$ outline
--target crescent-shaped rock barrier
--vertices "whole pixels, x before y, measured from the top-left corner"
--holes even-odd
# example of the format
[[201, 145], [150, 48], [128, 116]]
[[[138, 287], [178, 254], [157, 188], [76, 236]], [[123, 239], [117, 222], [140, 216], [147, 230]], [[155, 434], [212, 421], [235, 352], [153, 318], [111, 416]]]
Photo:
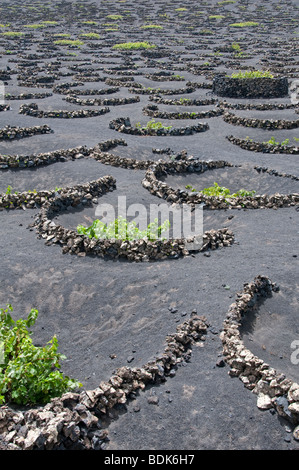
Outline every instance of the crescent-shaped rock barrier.
[[267, 78], [269, 77], [259, 78], [252, 78], [248, 79], [240, 78], [234, 78], [222, 76], [216, 76], [213, 80], [212, 90], [216, 95], [224, 97], [237, 98], [280, 98], [288, 95], [288, 81], [287, 77]]
[[225, 136], [232, 144], [237, 145], [243, 149], [251, 151], [264, 153], [283, 154], [299, 154], [299, 146], [281, 145], [277, 145], [259, 142], [249, 140], [235, 137], [233, 135]]
[[149, 101], [154, 101], [159, 104], [171, 105], [190, 106], [203, 106], [217, 104], [218, 100], [213, 98], [211, 99], [199, 99], [185, 98], [177, 99], [165, 98], [158, 95], [153, 95], [149, 96]]
[[121, 117], [109, 122], [109, 128], [117, 131], [122, 133], [134, 135], [145, 136], [172, 136], [191, 135], [195, 133], [207, 131], [209, 129], [209, 125], [206, 123], [199, 123], [192, 126], [188, 126], [180, 128], [168, 128], [152, 129], [133, 127], [132, 126], [129, 118], [123, 118]]
[[[240, 332], [240, 327], [244, 318], [258, 302], [260, 298], [270, 297], [276, 291], [280, 288], [267, 277], [259, 275], [255, 278], [253, 282], [244, 284], [244, 288], [242, 292], [237, 294], [235, 302], [231, 305], [225, 319], [220, 337], [223, 345], [223, 356], [225, 361], [230, 367], [229, 374], [233, 377], [238, 377], [249, 390], [258, 395], [257, 400], [258, 408], [265, 409], [275, 408], [280, 416], [290, 420], [293, 423], [299, 423], [299, 384], [289, 379], [283, 374], [278, 372], [273, 368], [251, 352], [244, 344]], [[298, 439], [299, 425], [296, 432]]]
[[290, 129], [294, 129], [299, 127], [299, 119], [294, 121], [286, 120], [261, 119], [251, 118], [246, 118], [237, 116], [229, 112], [225, 112], [222, 116], [223, 120], [228, 123], [234, 125], [238, 125], [246, 127], [261, 128], [268, 130]]
[[[36, 191], [38, 190], [19, 192], [0, 195], [0, 210], [7, 209], [27, 209], [39, 207], [55, 198], [59, 197], [64, 199], [71, 195], [71, 200], [74, 207], [80, 203], [87, 204], [90, 200], [99, 195], [115, 188], [115, 182], [114, 178], [107, 176], [86, 184], [79, 184], [71, 187], [61, 188], [53, 190], [46, 190]], [[69, 204], [66, 200], [65, 205], [68, 206]], [[81, 197], [80, 202], [78, 202], [78, 197]]]
[[126, 75], [124, 70], [123, 76], [118, 76], [117, 78], [105, 77], [104, 80], [105, 84], [110, 85], [112, 85], [115, 81], [119, 82], [120, 87], [122, 83], [135, 82], [135, 78], [131, 75]]
[[133, 77], [122, 77], [120, 78], [108, 78], [105, 80], [105, 84], [113, 86], [124, 87], [128, 88], [132, 87], [140, 89], [144, 87], [140, 84], [135, 82], [134, 81]]
[[115, 87], [100, 89], [78, 89], [70, 88], [76, 86], [84, 85], [84, 83], [73, 84], [76, 82], [73, 83], [64, 85], [59, 85], [53, 88], [53, 92], [65, 95], [98, 95], [111, 94], [115, 93], [119, 91], [119, 87]]
[[121, 157], [117, 155], [112, 154], [105, 151], [101, 151], [100, 149], [94, 149], [90, 156], [101, 163], [104, 164], [116, 167], [120, 167], [130, 169], [137, 169], [142, 170], [147, 169], [152, 166], [156, 163], [155, 161], [147, 160], [144, 161], [131, 158]]
[[213, 84], [212, 83], [204, 82], [203, 83], [199, 82], [192, 82], [190, 81], [186, 83], [186, 86], [189, 87], [196, 89], [201, 88], [211, 89], [213, 88]]
[[0, 130], [0, 141], [3, 140], [11, 140], [24, 138], [33, 136], [39, 134], [47, 134], [55, 132], [47, 125], [28, 127], [24, 127], [12, 126], [8, 125], [1, 129]]
[[75, 118], [84, 118], [98, 116], [103, 115], [111, 111], [108, 107], [107, 107], [96, 110], [90, 110], [90, 109], [70, 111], [68, 110], [58, 110], [48, 111], [38, 110], [38, 104], [32, 103], [30, 104], [25, 104], [21, 105], [19, 109], [19, 113], [34, 117], [41, 118], [60, 118], [64, 119]]
[[298, 105], [291, 103], [262, 103], [258, 104], [248, 103], [229, 103], [225, 101], [221, 101], [217, 104], [224, 108], [230, 109], [245, 110], [259, 110], [259, 111], [278, 110], [293, 109], [295, 110]]
[[105, 78], [101, 77], [100, 75], [95, 73], [93, 74], [89, 74], [87, 75], [79, 73], [73, 77], [74, 79], [83, 82], [94, 82], [105, 81]]
[[[40, 238], [44, 239], [46, 244], [59, 244], [62, 248], [62, 252], [84, 256], [89, 255], [113, 258], [126, 258], [130, 261], [140, 261], [159, 260], [189, 255], [188, 244], [193, 242], [195, 237], [188, 239], [176, 239], [151, 241], [146, 239], [127, 241], [111, 239], [91, 239], [84, 235], [79, 235], [76, 230], [67, 229], [53, 221], [53, 218], [63, 211], [71, 207], [77, 207], [81, 205], [90, 205], [94, 199], [105, 192], [115, 189], [115, 179], [110, 176], [106, 176], [92, 182], [70, 188], [66, 188], [56, 193], [49, 199], [43, 202], [33, 224]], [[202, 243], [198, 249], [192, 248], [192, 251], [205, 251], [230, 246], [234, 241], [234, 234], [226, 228], [216, 230], [210, 230], [202, 234]]]
[[[262, 195], [246, 196], [230, 198], [210, 196], [206, 196], [199, 192], [190, 192], [186, 190], [172, 188], [166, 183], [158, 179], [169, 174], [192, 172], [201, 173], [212, 169], [238, 166], [240, 165], [233, 165], [225, 161], [210, 161], [208, 162], [195, 160], [193, 161], [187, 161], [171, 162], [167, 163], [159, 162], [147, 170], [144, 178], [141, 184], [152, 194], [164, 199], [169, 202], [181, 204], [204, 204], [204, 209], [242, 209], [275, 208], [292, 206], [299, 203], [299, 193], [284, 195], [277, 193], [270, 195]], [[290, 175], [280, 174], [279, 172], [266, 169], [263, 170], [259, 167], [253, 167], [257, 171], [266, 171], [274, 176], [285, 177], [289, 177], [293, 179], [298, 179]]]
[[206, 318], [191, 314], [190, 319], [177, 326], [175, 333], [167, 336], [164, 351], [141, 367], [132, 368], [125, 366], [116, 370], [108, 381], [102, 381], [96, 389], [79, 392], [68, 392], [57, 398], [52, 399], [47, 405], [24, 410], [15, 410], [6, 405], [0, 408], [0, 436], [9, 450], [102, 450], [109, 439], [107, 430], [102, 427], [101, 421], [114, 407], [128, 403], [135, 395], [137, 391], [144, 390], [146, 386], [154, 386], [164, 382], [171, 375], [171, 371], [182, 363], [187, 364], [190, 360], [193, 345], [206, 341], [208, 325]]
[[68, 102], [79, 105], [84, 106], [94, 106], [98, 105], [103, 106], [114, 106], [130, 104], [136, 103], [140, 101], [140, 96], [121, 98], [116, 98], [94, 99], [81, 99], [74, 97], [76, 96], [69, 95], [71, 96], [66, 96], [65, 100]]
[[196, 89], [193, 87], [189, 87], [177, 89], [167, 89], [155, 88], [147, 87], [149, 88], [143, 87], [139, 88], [139, 87], [134, 86], [130, 88], [127, 90], [131, 93], [139, 94], [158, 95], [162, 94], [164, 95], [185, 94], [193, 93]]
[[145, 167], [143, 162], [127, 158], [118, 157], [112, 154], [109, 154], [101, 156], [101, 153], [119, 145], [127, 146], [127, 143], [122, 139], [109, 139], [109, 140], [101, 142], [96, 146], [90, 148], [83, 146], [67, 149], [62, 149], [43, 153], [27, 155], [0, 155], [0, 170], [4, 170], [10, 168], [19, 168], [19, 169], [31, 167], [35, 167], [52, 164], [58, 162], [64, 162], [68, 160], [74, 160], [90, 156], [98, 160], [102, 160], [108, 163], [111, 161], [111, 165], [116, 166], [115, 162], [119, 162], [117, 166], [130, 167], [130, 162], [134, 163], [134, 167], [137, 168], [140, 162], [140, 169]]
[[224, 111], [220, 108], [206, 111], [196, 112], [173, 112], [173, 113], [165, 111], [160, 111], [156, 105], [149, 105], [143, 108], [143, 113], [149, 116], [154, 118], [169, 119], [202, 119], [216, 117], [222, 115]]
[[17, 95], [10, 94], [6, 94], [5, 96], [5, 100], [18, 100], [37, 99], [43, 99], [52, 96], [53, 94], [49, 92], [45, 93], [21, 93]]
[[57, 150], [43, 153], [28, 155], [0, 155], [0, 170], [4, 170], [10, 168], [19, 168], [19, 169], [31, 167], [36, 167], [40, 166], [47, 165], [57, 162], [63, 162], [69, 160], [73, 160], [77, 158], [82, 158], [82, 156], [88, 156], [93, 149], [90, 149], [84, 146], [74, 148]]
[[147, 79], [154, 81], [182, 81], [186, 80], [182, 77], [177, 75], [171, 75], [171, 73], [169, 72], [157, 72], [159, 73], [150, 74], [146, 74], [143, 76]]

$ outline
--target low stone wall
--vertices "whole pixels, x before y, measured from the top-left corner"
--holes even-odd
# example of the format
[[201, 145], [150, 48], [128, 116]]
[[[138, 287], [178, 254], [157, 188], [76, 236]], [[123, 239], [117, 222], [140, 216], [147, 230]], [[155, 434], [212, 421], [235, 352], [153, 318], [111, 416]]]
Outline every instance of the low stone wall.
[[83, 106], [93, 106], [97, 105], [108, 106], [113, 106], [131, 104], [139, 102], [140, 100], [139, 96], [123, 98], [116, 98], [94, 99], [81, 99], [77, 98], [74, 96], [68, 96], [64, 99], [68, 102]]
[[110, 94], [115, 93], [119, 91], [119, 87], [115, 87], [100, 89], [76, 89], [72, 87], [83, 85], [85, 84], [81, 82], [77, 83], [73, 83], [60, 85], [58, 85], [52, 89], [54, 93], [59, 93], [65, 95], [99, 95]]
[[217, 96], [236, 98], [276, 98], [283, 97], [288, 95], [288, 81], [287, 77], [275, 78], [261, 78], [241, 79], [222, 76], [216, 76], [213, 80], [213, 91]]
[[86, 156], [90, 155], [93, 149], [88, 149], [86, 146], [76, 147], [76, 148], [56, 150], [54, 151], [43, 153], [28, 155], [0, 155], [0, 169], [2, 170], [10, 168], [20, 168], [35, 167], [39, 166], [48, 165], [57, 162], [64, 162], [68, 160], [72, 160]]
[[50, 93], [23, 93], [16, 95], [10, 94], [6, 94], [5, 96], [5, 100], [18, 100], [37, 99], [44, 99], [44, 98], [52, 96], [53, 94], [49, 92]]
[[202, 119], [215, 117], [219, 116], [223, 114], [223, 110], [219, 108], [207, 111], [197, 112], [175, 112], [173, 113], [164, 111], [160, 111], [156, 105], [149, 105], [143, 108], [143, 113], [154, 118], [169, 119]]
[[130, 118], [118, 118], [109, 122], [109, 128], [127, 134], [145, 136], [153, 136], [151, 135], [160, 136], [172, 136], [191, 135], [198, 132], [203, 132], [209, 129], [208, 123], [198, 123], [197, 125], [184, 127], [180, 128], [173, 128], [167, 129], [163, 128], [159, 129], [146, 129], [134, 127], [131, 126]]
[[203, 88], [211, 89], [213, 88], [213, 84], [212, 83], [204, 82], [203, 83], [199, 82], [192, 82], [190, 81], [185, 84], [189, 87], [191, 87], [196, 89]]
[[[91, 239], [84, 235], [79, 235], [76, 230], [67, 229], [60, 225], [53, 222], [53, 218], [62, 211], [66, 210], [71, 207], [77, 207], [80, 205], [89, 205], [96, 201], [93, 199], [105, 192], [115, 189], [115, 182], [114, 178], [107, 176], [93, 182], [64, 189], [53, 198], [44, 202], [33, 224], [40, 238], [44, 239], [46, 244], [59, 244], [62, 248], [62, 252], [84, 256], [89, 255], [112, 258], [126, 258], [130, 261], [140, 261], [159, 260], [189, 255], [188, 244], [194, 242], [194, 237], [187, 239], [176, 239], [151, 241], [146, 239], [128, 241], [107, 239], [103, 240], [99, 239]], [[202, 243], [198, 249], [192, 248], [192, 251], [198, 251], [203, 252], [209, 250], [231, 245], [235, 239], [233, 233], [226, 228], [218, 230], [211, 230], [203, 234]]]
[[50, 198], [54, 197], [55, 191], [50, 191], [44, 190], [46, 191], [28, 191], [20, 192], [9, 194], [4, 194], [0, 195], [0, 211], [4, 210], [4, 209], [8, 210], [21, 209], [30, 209], [38, 207], [45, 202]]
[[125, 168], [130, 169], [136, 169], [143, 170], [148, 168], [155, 164], [155, 162], [150, 160], [141, 161], [131, 158], [122, 157], [103, 151], [96, 149], [94, 149], [90, 156], [101, 163], [112, 166]]
[[131, 64], [129, 70], [127, 66], [122, 66], [118, 67], [116, 66], [111, 69], [112, 68], [105, 68], [104, 67], [103, 72], [110, 75], [124, 76], [128, 76], [132, 75], [136, 76], [139, 75], [143, 75], [143, 72], [139, 71], [138, 72], [138, 68], [135, 64]]
[[54, 132], [50, 127], [46, 125], [30, 127], [24, 127], [10, 126], [8, 125], [1, 129], [0, 130], [0, 141], [3, 140], [8, 140], [19, 139], [34, 136], [32, 135], [43, 134], [48, 134]]
[[299, 154], [299, 150], [298, 146], [280, 145], [274, 145], [260, 142], [256, 142], [251, 140], [238, 138], [232, 135], [226, 136], [226, 137], [232, 144], [237, 145], [243, 149], [251, 151], [264, 153], [281, 154]]
[[125, 87], [129, 88], [133, 86], [135, 88], [139, 88], [137, 89], [143, 88], [143, 85], [140, 84], [135, 82], [134, 81], [133, 77], [124, 77], [126, 80], [123, 79], [123, 77], [119, 78], [107, 78], [104, 82], [108, 85], [121, 87]]
[[112, 148], [114, 148], [118, 146], [127, 146], [127, 144], [125, 140], [121, 139], [111, 139], [98, 143], [97, 147], [99, 148], [101, 152], [104, 152]]
[[75, 118], [84, 118], [98, 116], [103, 115], [111, 111], [108, 107], [96, 110], [85, 109], [87, 110], [74, 110], [76, 111], [62, 110], [44, 111], [38, 109], [38, 105], [34, 103], [29, 104], [25, 104], [21, 105], [19, 109], [19, 113], [34, 117], [41, 118], [60, 118], [64, 119]]
[[162, 72], [164, 71], [152, 74], [145, 74], [144, 77], [150, 80], [155, 81], [162, 81], [160, 82], [167, 81], [182, 81], [186, 80], [182, 77], [177, 75], [172, 75], [171, 72]]
[[229, 109], [246, 110], [257, 110], [262, 111], [275, 110], [279, 110], [292, 109], [296, 110], [297, 105], [290, 103], [263, 103], [259, 104], [247, 103], [229, 103], [225, 101], [220, 101], [219, 106]]
[[[271, 195], [259, 195], [229, 198], [222, 197], [206, 196], [199, 192], [190, 192], [186, 190], [172, 188], [166, 183], [158, 179], [168, 174], [192, 172], [201, 173], [212, 169], [236, 166], [224, 161], [215, 161], [207, 162], [195, 160], [193, 161], [182, 161], [165, 163], [159, 162], [147, 170], [144, 178], [141, 183], [151, 193], [169, 202], [183, 204], [204, 204], [204, 209], [218, 210], [219, 209], [240, 209], [244, 208], [248, 209], [271, 208], [275, 208], [292, 206], [299, 203], [299, 193], [284, 195], [277, 193]], [[285, 177], [291, 177], [291, 175], [284, 175], [272, 170], [264, 169], [274, 176]], [[261, 168], [253, 167], [257, 171], [263, 171]]]
[[[254, 306], [258, 305], [258, 301], [262, 298], [268, 297], [279, 289], [267, 276], [257, 276], [253, 282], [244, 284], [244, 290], [236, 296], [236, 300], [230, 307], [223, 325], [223, 330], [220, 335], [223, 345], [223, 354], [225, 362], [230, 366], [230, 370], [229, 374], [233, 377], [238, 377], [243, 382], [244, 386], [257, 395], [257, 406], [261, 409], [267, 409], [274, 408], [281, 417], [288, 419], [293, 423], [299, 423], [299, 384], [289, 379], [283, 374], [278, 372], [252, 353], [244, 344], [241, 337], [240, 330], [243, 318], [251, 311]], [[294, 437], [299, 440], [299, 425], [294, 431]]]
[[72, 89], [79, 86], [84, 86], [84, 83], [82, 82], [74, 81], [72, 82], [65, 82], [54, 86], [53, 88], [53, 92], [55, 93], [64, 94], [68, 94], [75, 91]]
[[294, 121], [284, 120], [279, 120], [265, 119], [265, 120], [253, 118], [245, 118], [237, 116], [229, 112], [225, 112], [222, 117], [224, 121], [230, 124], [235, 125], [239, 125], [247, 127], [262, 128], [267, 130], [290, 129], [294, 129], [299, 127], [299, 119]]
[[152, 95], [148, 97], [150, 101], [154, 101], [159, 104], [182, 106], [203, 106], [217, 104], [218, 100], [213, 98], [211, 99], [199, 99], [185, 98], [177, 99], [165, 98], [158, 95]]
[[94, 82], [105, 81], [105, 78], [101, 76], [97, 73], [91, 73], [87, 74], [83, 73], [79, 73], [75, 75], [74, 74], [73, 79], [76, 80], [83, 82]]
[[102, 421], [116, 405], [124, 405], [135, 397], [136, 392], [143, 389], [147, 386], [154, 386], [164, 382], [181, 363], [185, 364], [189, 362], [192, 354], [192, 346], [205, 341], [208, 327], [207, 319], [193, 314], [190, 319], [177, 326], [175, 333], [167, 336], [164, 352], [148, 362], [142, 367], [138, 368], [122, 367], [116, 370], [109, 380], [100, 382], [99, 386], [92, 390], [85, 390], [80, 393], [68, 392], [57, 398], [52, 399], [47, 405], [19, 411], [8, 406], [0, 407], [0, 442], [4, 450], [105, 450], [108, 440], [108, 430], [102, 427]]
[[133, 84], [131, 83], [135, 81], [135, 78], [132, 76], [128, 76], [125, 75], [121, 76], [116, 77], [118, 78], [105, 77], [104, 82], [105, 80], [105, 84], [110, 85], [115, 85], [115, 82], [117, 82], [117, 85], [115, 86], [122, 86], [122, 83], [125, 83], [125, 87], [130, 81], [131, 85]]
[[164, 95], [185, 94], [192, 93], [196, 90], [192, 87], [189, 87], [177, 89], [169, 89], [153, 88], [147, 87], [139, 88], [134, 86], [128, 89], [128, 91], [132, 93], [139, 94], [158, 95], [162, 94]]
[[[0, 195], [0, 210], [7, 209], [28, 209], [40, 207], [44, 204], [49, 202], [55, 198], [67, 198], [71, 193], [73, 200], [73, 206], [77, 205], [78, 201], [78, 195], [82, 199], [81, 203], [86, 203], [93, 197], [112, 188], [108, 185], [113, 183], [113, 189], [116, 181], [111, 177], [104, 177], [96, 181], [84, 184], [81, 184], [70, 187], [60, 188], [56, 190], [44, 190], [40, 191], [34, 190]], [[66, 206], [69, 204], [66, 201]]]

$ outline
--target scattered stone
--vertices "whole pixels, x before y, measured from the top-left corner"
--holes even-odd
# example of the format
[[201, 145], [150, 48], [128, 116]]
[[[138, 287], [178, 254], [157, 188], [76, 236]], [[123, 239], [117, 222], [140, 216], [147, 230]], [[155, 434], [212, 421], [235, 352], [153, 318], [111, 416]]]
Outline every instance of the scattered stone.
[[296, 426], [293, 432], [293, 435], [294, 439], [299, 441], [299, 426]]
[[219, 367], [225, 367], [225, 361], [223, 359], [219, 359], [218, 361], [217, 359], [216, 366]]
[[149, 396], [147, 399], [148, 403], [151, 404], [158, 405], [159, 401], [159, 398], [156, 396]]

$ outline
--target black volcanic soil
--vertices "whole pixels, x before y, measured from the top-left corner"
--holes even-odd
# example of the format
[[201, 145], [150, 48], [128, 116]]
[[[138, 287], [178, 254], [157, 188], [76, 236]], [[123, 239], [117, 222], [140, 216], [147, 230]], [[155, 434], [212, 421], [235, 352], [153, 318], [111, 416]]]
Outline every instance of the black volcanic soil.
[[[34, 307], [40, 312], [33, 333], [33, 341], [41, 346], [57, 334], [60, 351], [68, 357], [62, 364], [63, 372], [81, 381], [85, 389], [93, 389], [122, 365], [141, 366], [163, 351], [166, 337], [195, 310], [209, 321], [207, 339], [201, 346], [193, 348], [191, 361], [178, 368], [175, 375], [159, 386], [148, 387], [125, 407], [113, 411], [105, 424], [110, 432], [107, 450], [299, 450], [299, 442], [292, 437], [289, 425], [272, 410], [262, 411], [256, 407], [256, 398], [239, 380], [228, 375], [228, 366], [218, 367], [217, 362], [222, 356], [222, 344], [219, 337], [227, 310], [245, 284], [263, 273], [281, 288], [246, 320], [242, 331], [246, 345], [252, 352], [295, 381], [299, 381], [298, 365], [291, 364], [291, 344], [299, 336], [298, 315], [298, 206], [273, 210], [204, 211], [204, 229], [227, 227], [234, 232], [236, 241], [232, 246], [211, 252], [158, 262], [140, 263], [63, 255], [59, 246], [46, 246], [29, 227], [39, 209], [0, 212], [1, 285], [0, 306], [12, 303], [15, 318], [26, 315]], [[66, 95], [53, 91], [58, 84], [82, 82], [72, 90], [103, 89], [111, 87], [105, 80], [133, 77], [132, 83], [174, 92], [164, 98], [217, 99], [210, 87], [214, 74], [250, 69], [268, 69], [281, 76], [287, 76], [290, 84], [298, 77], [298, 7], [295, 0], [251, 2], [239, 0], [233, 3], [168, 1], [84, 2], [53, 2], [2, 1], [1, 32], [18, 31], [26, 33], [22, 39], [0, 35], [0, 70], [9, 73], [4, 92], [10, 94], [51, 92], [52, 96], [40, 99], [4, 100], [12, 109], [0, 112], [0, 129], [7, 125], [25, 127], [48, 124], [55, 132], [11, 141], [0, 141], [0, 155], [28, 155], [81, 146], [91, 147], [110, 139], [123, 138], [127, 144], [110, 150], [114, 154], [139, 160], [172, 160], [170, 155], [153, 153], [152, 149], [171, 149], [173, 155], [183, 150], [201, 160], [225, 160], [240, 167], [216, 170], [199, 175], [175, 175], [164, 179], [170, 186], [183, 188], [190, 183], [199, 190], [216, 182], [233, 190], [243, 188], [269, 194], [298, 192], [298, 181], [255, 172], [254, 166], [260, 166], [298, 177], [298, 155], [254, 153], [231, 144], [225, 137], [231, 135], [263, 142], [274, 136], [277, 141], [299, 138], [299, 130], [269, 130], [229, 125], [221, 116], [197, 120], [162, 120], [163, 124], [182, 127], [206, 121], [210, 128], [205, 132], [185, 136], [145, 137], [121, 134], [109, 128], [109, 122], [118, 117], [129, 117], [133, 126], [137, 122], [144, 124], [150, 119], [142, 110], [151, 103], [149, 94], [139, 94], [141, 102], [110, 107], [110, 112], [101, 116], [71, 119], [30, 117], [19, 113], [19, 105], [35, 102], [42, 111], [96, 109], [103, 106], [81, 106], [65, 101]], [[142, 186], [143, 172], [101, 164], [90, 157], [32, 169], [0, 169], [0, 192], [4, 194], [9, 184], [16, 191], [50, 189], [92, 181], [106, 174], [116, 178], [117, 189], [100, 200], [116, 206], [118, 196], [126, 196], [128, 204], [141, 203], [148, 207], [161, 201]], [[64, 226], [72, 228], [95, 219], [95, 207], [61, 214], [57, 218]], [[233, 110], [238, 116], [266, 119], [297, 120], [295, 109], [277, 111]], [[129, 41], [148, 41], [158, 46], [157, 58], [152, 51], [119, 52], [112, 49], [113, 44]], [[135, 96], [124, 81], [114, 94], [75, 96], [85, 99]], [[55, 34], [69, 33], [72, 39], [83, 39], [84, 45], [77, 47], [54, 45]], [[214, 110], [215, 104], [206, 107], [159, 105], [159, 110], [183, 111]], [[291, 103], [290, 96], [269, 100], [226, 100], [232, 103]], [[157, 72], [183, 76], [183, 80], [151, 80], [145, 76]], [[190, 93], [175, 94], [176, 90], [186, 88], [189, 81], [206, 84]], [[260, 26], [237, 28], [229, 25], [243, 21], [256, 21]], [[31, 80], [53, 75], [53, 82], [44, 86]], [[25, 27], [45, 20], [58, 22], [42, 28]], [[91, 40], [79, 36], [89, 32], [100, 33], [100, 39]], [[235, 41], [243, 53], [237, 56], [230, 46]], [[163, 29], [141, 29], [149, 24], [160, 25]], [[154, 394], [159, 398], [155, 406], [147, 399]], [[109, 14], [123, 15], [121, 20], [108, 19]], [[210, 19], [210, 15], [225, 15], [222, 19]], [[177, 307], [176, 313], [171, 313], [169, 307]], [[185, 5], [186, 11], [175, 10]]]

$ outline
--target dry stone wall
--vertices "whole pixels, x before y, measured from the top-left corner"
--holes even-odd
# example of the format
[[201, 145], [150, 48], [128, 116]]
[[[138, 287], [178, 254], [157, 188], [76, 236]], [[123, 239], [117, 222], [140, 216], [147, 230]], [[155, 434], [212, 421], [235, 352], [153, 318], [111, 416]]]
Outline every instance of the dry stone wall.
[[221, 97], [240, 98], [276, 98], [286, 96], [288, 93], [288, 80], [286, 77], [272, 78], [257, 78], [243, 79], [220, 76], [216, 76], [213, 80], [213, 93]]
[[[251, 352], [244, 344], [240, 332], [240, 327], [244, 318], [259, 301], [262, 298], [268, 297], [279, 290], [279, 287], [267, 277], [259, 275], [255, 278], [253, 282], [244, 284], [244, 290], [236, 295], [236, 300], [230, 307], [224, 322], [223, 330], [220, 335], [223, 346], [223, 354], [225, 361], [230, 367], [229, 374], [233, 377], [238, 377], [243, 382], [244, 386], [257, 395], [257, 406], [261, 409], [276, 409], [279, 415], [295, 424], [299, 424], [299, 384], [289, 379], [283, 374], [278, 372], [273, 368]], [[294, 429], [294, 437], [298, 438], [299, 426]]]
[[[293, 206], [299, 204], [299, 194], [295, 193], [284, 195], [277, 193], [270, 195], [266, 195], [243, 196], [231, 198], [207, 196], [199, 192], [192, 192], [185, 190], [172, 188], [166, 183], [158, 179], [169, 174], [192, 172], [200, 173], [217, 168], [233, 167], [233, 165], [225, 161], [215, 161], [207, 162], [195, 160], [193, 161], [185, 161], [165, 163], [161, 162], [148, 169], [142, 182], [143, 186], [152, 194], [164, 199], [169, 202], [183, 204], [204, 204], [204, 208], [213, 210], [218, 209], [240, 209], [244, 208], [248, 209], [271, 208], [275, 208]], [[275, 176], [294, 178], [292, 175], [281, 174], [276, 171], [255, 167], [256, 171], [266, 171]]]

